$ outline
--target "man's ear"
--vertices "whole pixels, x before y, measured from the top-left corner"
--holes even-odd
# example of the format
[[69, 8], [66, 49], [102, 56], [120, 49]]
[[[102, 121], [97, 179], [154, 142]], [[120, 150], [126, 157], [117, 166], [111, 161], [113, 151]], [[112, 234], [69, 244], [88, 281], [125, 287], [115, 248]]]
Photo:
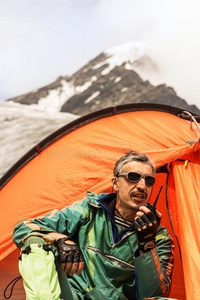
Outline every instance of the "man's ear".
[[112, 182], [112, 186], [115, 191], [119, 191], [118, 190], [117, 178], [115, 177], [114, 176], [111, 180]]

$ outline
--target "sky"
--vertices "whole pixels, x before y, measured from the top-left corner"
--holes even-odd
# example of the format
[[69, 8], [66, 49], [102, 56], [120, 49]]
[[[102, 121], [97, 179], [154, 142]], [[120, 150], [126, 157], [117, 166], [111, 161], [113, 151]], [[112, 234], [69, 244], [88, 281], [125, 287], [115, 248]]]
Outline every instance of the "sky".
[[163, 74], [162, 82], [173, 87], [179, 96], [183, 98], [190, 104], [195, 104], [200, 108], [199, 82], [200, 74], [200, 0], [194, 0], [0, 0], [0, 100], [5, 100], [37, 89], [53, 82], [60, 76], [64, 76], [72, 74], [106, 49], [132, 41], [143, 43], [148, 50], [149, 55], [156, 61]]

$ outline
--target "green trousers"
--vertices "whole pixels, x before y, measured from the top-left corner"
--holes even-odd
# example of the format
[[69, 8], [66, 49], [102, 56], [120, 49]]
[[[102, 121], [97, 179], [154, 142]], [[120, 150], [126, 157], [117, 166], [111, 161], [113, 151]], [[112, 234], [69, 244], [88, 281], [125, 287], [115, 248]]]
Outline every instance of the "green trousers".
[[61, 268], [60, 263], [56, 259], [57, 255], [57, 251], [54, 245], [47, 245], [43, 238], [35, 236], [30, 236], [27, 240], [24, 246], [24, 251], [22, 252], [21, 259], [19, 262], [19, 270], [22, 277], [27, 300], [77, 300], [79, 299], [73, 289], [70, 285], [64, 273]]

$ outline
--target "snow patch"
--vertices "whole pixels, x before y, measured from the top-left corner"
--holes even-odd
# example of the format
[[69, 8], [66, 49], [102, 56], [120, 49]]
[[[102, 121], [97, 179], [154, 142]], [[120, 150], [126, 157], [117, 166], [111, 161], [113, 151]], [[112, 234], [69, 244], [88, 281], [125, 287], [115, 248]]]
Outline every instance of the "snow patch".
[[110, 73], [110, 72], [113, 68], [114, 67], [110, 66], [106, 68], [101, 72], [102, 75], [106, 75]]
[[84, 103], [87, 104], [90, 102], [100, 94], [100, 92], [98, 91], [94, 93], [90, 96], [90, 97], [85, 100]]
[[62, 80], [61, 82], [62, 86], [56, 89], [50, 90], [48, 95], [46, 96], [48, 97], [43, 97], [39, 100], [38, 104], [35, 104], [29, 105], [35, 108], [43, 110], [50, 112], [59, 112], [64, 103], [69, 99], [75, 95], [80, 94], [86, 90], [91, 86], [93, 82], [97, 80], [97, 76], [92, 76], [90, 81], [86, 82], [81, 86], [75, 86], [73, 80], [69, 82], [65, 81], [67, 80]]
[[121, 77], [116, 77], [114, 81], [116, 83], [118, 83], [121, 79]]
[[95, 67], [94, 65], [92, 69], [94, 70], [98, 69], [106, 64], [106, 62], [104, 61], [102, 62], [101, 62], [95, 65]]
[[92, 76], [91, 79], [92, 83], [93, 82], [97, 80], [97, 76]]
[[38, 108], [42, 110], [45, 110], [51, 112], [56, 112], [60, 111], [61, 108], [65, 101], [74, 95], [75, 90], [73, 82], [68, 82], [64, 80], [61, 81], [62, 86], [56, 89], [50, 90], [48, 95], [45, 97], [40, 98], [38, 104], [33, 104], [29, 106], [32, 106], [34, 108]]
[[75, 89], [74, 95], [75, 94], [79, 94], [86, 90], [87, 89], [92, 85], [92, 82], [90, 81], [86, 82], [85, 81], [84, 85], [80, 86], [76, 86]]
[[125, 92], [129, 89], [126, 87], [125, 87], [121, 89], [121, 93]]

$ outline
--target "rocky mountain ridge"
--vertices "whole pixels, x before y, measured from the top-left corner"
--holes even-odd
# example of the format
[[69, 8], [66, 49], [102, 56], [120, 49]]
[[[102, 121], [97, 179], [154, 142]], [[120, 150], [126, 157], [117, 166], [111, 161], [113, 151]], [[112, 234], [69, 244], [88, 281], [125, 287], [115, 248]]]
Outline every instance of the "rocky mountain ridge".
[[48, 111], [58, 111], [67, 112], [79, 115], [84, 115], [109, 106], [131, 103], [160, 103], [179, 107], [199, 115], [200, 111], [195, 105], [190, 105], [183, 99], [178, 97], [174, 89], [163, 84], [154, 85], [153, 83], [159, 82], [159, 69], [155, 62], [153, 61], [141, 46], [136, 43], [129, 43], [108, 50], [102, 53], [92, 60], [71, 76], [61, 76], [54, 82], [33, 92], [11, 99], [12, 101], [24, 104], [28, 104], [34, 106], [38, 106]]

